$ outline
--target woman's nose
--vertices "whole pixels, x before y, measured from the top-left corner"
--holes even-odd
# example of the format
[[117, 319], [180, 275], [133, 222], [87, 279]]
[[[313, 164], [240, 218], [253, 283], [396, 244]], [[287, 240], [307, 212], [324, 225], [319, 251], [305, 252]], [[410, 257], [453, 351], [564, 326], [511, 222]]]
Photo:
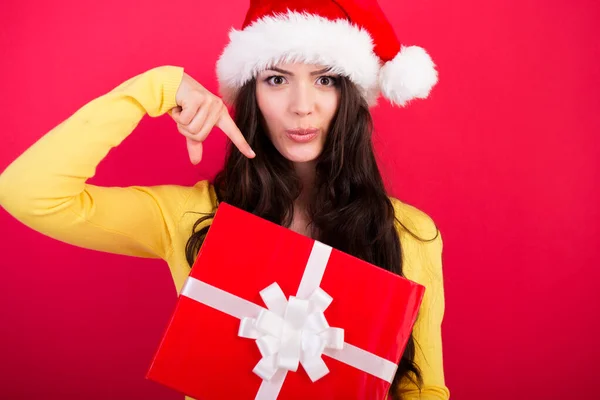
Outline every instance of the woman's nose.
[[314, 96], [313, 89], [310, 84], [306, 84], [298, 84], [291, 92], [290, 106], [293, 113], [299, 116], [305, 116], [311, 114], [314, 110], [314, 103], [315, 101]]

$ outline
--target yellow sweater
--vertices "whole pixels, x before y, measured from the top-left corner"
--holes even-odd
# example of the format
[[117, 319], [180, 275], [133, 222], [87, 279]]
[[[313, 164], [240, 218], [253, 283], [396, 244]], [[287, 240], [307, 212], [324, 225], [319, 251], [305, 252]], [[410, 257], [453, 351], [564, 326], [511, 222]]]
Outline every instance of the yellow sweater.
[[[85, 182], [95, 174], [97, 166], [112, 148], [117, 146], [130, 134], [145, 115], [160, 116], [176, 106], [175, 95], [182, 78], [183, 68], [163, 65], [128, 80], [108, 93], [91, 101], [40, 139], [11, 164], [0, 176], [0, 205], [25, 225], [45, 235], [67, 243], [89, 249], [131, 256], [161, 258], [168, 263], [178, 294], [190, 270], [185, 258], [184, 248], [198, 214], [185, 211], [210, 212], [215, 208], [216, 200], [213, 187], [208, 181], [201, 181], [191, 187], [169, 185], [146, 187], [98, 187]], [[426, 286], [426, 294], [413, 332], [418, 346], [416, 360], [424, 377], [424, 387], [421, 395], [407, 383], [405, 395], [408, 399], [436, 400], [450, 398], [444, 382], [441, 334], [441, 325], [444, 312], [444, 299], [441, 256], [442, 252], [442, 237], [426, 243], [418, 241], [398, 224], [404, 259], [404, 272], [407, 278]], [[392, 198], [399, 220], [421, 238], [433, 238], [436, 233], [435, 224], [426, 214], [405, 203]]]

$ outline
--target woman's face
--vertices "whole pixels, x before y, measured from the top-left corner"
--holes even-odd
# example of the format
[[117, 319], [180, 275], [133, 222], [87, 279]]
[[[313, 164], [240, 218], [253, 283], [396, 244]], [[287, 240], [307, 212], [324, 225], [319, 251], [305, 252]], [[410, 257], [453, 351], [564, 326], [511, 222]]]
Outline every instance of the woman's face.
[[265, 120], [269, 137], [276, 148], [286, 159], [296, 163], [309, 162], [314, 160], [321, 154], [330, 125], [338, 107], [340, 97], [337, 77], [333, 75], [328, 75], [326, 66], [298, 63], [279, 64], [262, 72], [257, 76], [256, 89], [256, 95], [259, 108]]

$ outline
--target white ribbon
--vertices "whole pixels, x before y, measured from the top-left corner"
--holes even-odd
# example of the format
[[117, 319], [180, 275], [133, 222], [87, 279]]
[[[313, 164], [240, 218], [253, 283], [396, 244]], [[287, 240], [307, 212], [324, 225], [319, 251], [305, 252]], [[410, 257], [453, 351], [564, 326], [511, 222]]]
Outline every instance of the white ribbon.
[[263, 379], [255, 400], [276, 400], [289, 370], [296, 372], [300, 363], [313, 382], [325, 376], [329, 371], [322, 357], [323, 354], [391, 383], [398, 367], [395, 363], [345, 342], [343, 328], [330, 328], [323, 313], [331, 303], [333, 299], [319, 287], [332, 249], [323, 243], [315, 241], [296, 296], [290, 296], [288, 301], [278, 284], [274, 283], [260, 292], [267, 309], [194, 278], [188, 277], [180, 294], [190, 298], [241, 320], [238, 336], [255, 339], [262, 358], [252, 371]]
[[325, 376], [329, 371], [321, 356], [326, 348], [338, 350], [343, 349], [344, 341], [344, 330], [339, 328], [330, 328], [323, 313], [331, 303], [333, 299], [320, 288], [316, 289], [307, 301], [291, 295], [289, 302], [278, 284], [274, 283], [259, 293], [269, 309], [262, 309], [257, 318], [242, 318], [238, 335], [245, 338], [256, 339], [256, 343], [263, 358], [259, 362], [253, 371], [264, 380], [271, 380], [279, 368], [289, 371], [297, 371], [298, 364], [301, 364], [313, 382]]

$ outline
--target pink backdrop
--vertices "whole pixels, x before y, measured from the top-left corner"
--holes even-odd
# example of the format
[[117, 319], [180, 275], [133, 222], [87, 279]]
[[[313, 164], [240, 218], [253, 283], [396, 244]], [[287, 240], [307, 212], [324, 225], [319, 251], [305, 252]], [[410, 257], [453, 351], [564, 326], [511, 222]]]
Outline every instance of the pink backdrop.
[[[455, 399], [465, 400], [590, 398], [596, 387], [597, 361], [600, 357], [598, 313], [600, 267], [599, 233], [600, 86], [599, 5], [593, 0], [455, 1], [380, 1], [405, 44], [418, 44], [429, 50], [439, 67], [441, 80], [428, 101], [414, 103], [409, 109], [392, 109], [386, 102], [374, 110], [380, 156], [392, 194], [430, 213], [444, 233], [447, 312], [443, 329], [447, 382]], [[177, 399], [181, 396], [144, 379], [144, 374], [177, 297], [164, 262], [135, 259], [72, 248], [28, 230], [2, 211], [0, 215], [1, 252], [0, 307], [0, 397], [14, 399]], [[127, 78], [159, 64], [182, 65], [201, 82], [215, 92], [214, 65], [231, 25], [240, 26], [248, 1], [221, 1], [139, 2], [109, 0], [100, 2], [61, 1], [52, 6], [33, 1], [0, 3], [0, 76], [2, 120], [0, 154], [0, 171], [33, 142], [88, 101], [108, 91]], [[222, 162], [225, 139], [218, 130], [209, 139], [201, 166], [192, 168], [186, 157], [185, 143], [168, 117], [143, 120], [137, 131], [102, 163], [93, 183], [111, 185], [187, 183], [215, 175]]]

